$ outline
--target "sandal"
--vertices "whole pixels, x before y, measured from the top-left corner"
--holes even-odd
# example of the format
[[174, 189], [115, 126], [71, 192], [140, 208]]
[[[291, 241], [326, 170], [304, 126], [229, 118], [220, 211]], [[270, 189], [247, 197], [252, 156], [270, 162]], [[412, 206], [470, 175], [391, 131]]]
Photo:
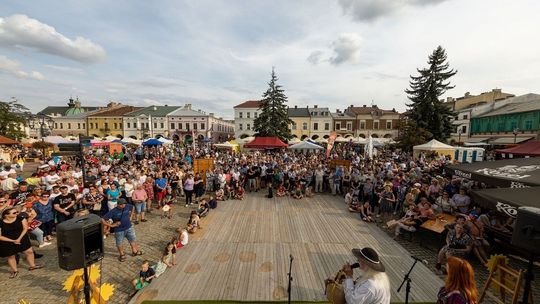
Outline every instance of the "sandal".
[[125, 255], [120, 255], [118, 258], [118, 259], [120, 262], [124, 262], [126, 259], [126, 255], [124, 254]]
[[18, 271], [12, 271], [10, 274], [9, 278], [12, 279], [17, 277], [19, 273]]
[[135, 252], [134, 251], [131, 255], [135, 257], [135, 256], [139, 256], [144, 254], [143, 253], [140, 249], [139, 251]]
[[41, 265], [36, 265], [34, 266], [29, 268], [29, 271], [38, 270], [36, 269], [41, 269], [44, 267]]

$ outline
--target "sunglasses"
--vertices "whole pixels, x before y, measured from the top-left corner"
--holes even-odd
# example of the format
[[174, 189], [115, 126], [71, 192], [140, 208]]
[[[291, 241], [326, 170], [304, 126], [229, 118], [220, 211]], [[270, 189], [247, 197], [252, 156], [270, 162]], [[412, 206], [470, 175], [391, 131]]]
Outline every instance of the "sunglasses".
[[16, 212], [11, 212], [7, 214], [9, 215], [15, 215], [19, 213], [18, 211], [14, 211]]

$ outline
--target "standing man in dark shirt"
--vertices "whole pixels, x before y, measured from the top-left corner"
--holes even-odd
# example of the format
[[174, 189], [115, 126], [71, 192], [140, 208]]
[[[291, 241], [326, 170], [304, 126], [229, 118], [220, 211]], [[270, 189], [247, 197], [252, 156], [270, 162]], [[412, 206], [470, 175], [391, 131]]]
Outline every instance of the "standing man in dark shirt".
[[18, 186], [18, 190], [17, 190], [10, 195], [10, 199], [14, 200], [14, 205], [19, 205], [24, 203], [28, 194], [30, 193], [27, 182], [23, 181], [21, 182], [20, 182]]
[[256, 190], [256, 172], [254, 169], [254, 167], [250, 167], [248, 171], [247, 172], [247, 176], [248, 182], [249, 192], [251, 192], [254, 190]]
[[112, 209], [103, 216], [102, 223], [112, 229], [115, 235], [116, 244], [119, 255], [118, 259], [121, 263], [127, 259], [123, 249], [123, 242], [124, 238], [127, 238], [131, 248], [132, 256], [143, 255], [142, 251], [138, 250], [135, 232], [131, 222], [134, 213], [134, 209], [133, 205], [126, 205], [126, 200], [122, 198], [119, 198], [116, 207]]
[[64, 186], [60, 187], [61, 194], [54, 198], [53, 206], [57, 213], [57, 219], [59, 223], [68, 220], [72, 218], [75, 210], [74, 207], [76, 203], [76, 198], [74, 194], [68, 192], [68, 187], [64, 185]]

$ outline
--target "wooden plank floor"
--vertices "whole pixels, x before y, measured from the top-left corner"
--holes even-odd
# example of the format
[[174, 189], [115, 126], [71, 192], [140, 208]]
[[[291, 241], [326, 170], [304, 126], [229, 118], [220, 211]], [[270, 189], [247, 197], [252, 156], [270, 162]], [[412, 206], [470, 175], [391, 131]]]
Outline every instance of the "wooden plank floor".
[[[294, 257], [292, 299], [308, 301], [325, 300], [323, 280], [329, 277], [333, 277], [345, 262], [354, 262], [355, 258], [351, 253], [352, 248], [372, 247], [378, 251], [386, 267], [391, 284], [393, 301], [404, 301], [404, 290], [399, 294], [395, 293], [404, 274], [413, 262], [407, 251], [373, 224], [366, 224], [347, 211], [341, 198], [326, 195], [297, 201], [290, 198], [267, 199], [260, 193], [249, 194], [244, 201], [232, 201], [220, 202], [218, 209], [212, 211], [202, 222], [203, 229], [195, 235], [189, 245], [177, 253], [178, 265], [169, 270], [144, 290], [147, 295], [138, 294], [130, 303], [137, 303], [137, 297], [146, 298], [151, 295], [154, 300], [231, 300], [270, 301], [286, 299], [287, 277], [290, 254]], [[418, 264], [412, 275], [413, 285], [410, 302], [435, 301], [437, 289], [444, 283], [422, 264]]]

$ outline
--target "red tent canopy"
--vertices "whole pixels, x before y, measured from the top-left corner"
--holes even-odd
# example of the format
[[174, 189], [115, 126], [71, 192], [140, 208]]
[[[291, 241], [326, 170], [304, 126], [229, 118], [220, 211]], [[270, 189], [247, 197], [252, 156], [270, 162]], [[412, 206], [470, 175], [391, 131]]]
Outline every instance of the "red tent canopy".
[[254, 140], [249, 143], [243, 146], [247, 148], [262, 149], [281, 148], [285, 148], [289, 146], [283, 142], [277, 137], [256, 137]]
[[498, 153], [502, 153], [515, 155], [520, 156], [540, 156], [540, 141], [528, 141], [528, 142], [521, 144], [517, 146], [505, 149], [495, 151]]
[[19, 144], [19, 142], [4, 136], [1, 136], [0, 134], [0, 145], [10, 145]]

